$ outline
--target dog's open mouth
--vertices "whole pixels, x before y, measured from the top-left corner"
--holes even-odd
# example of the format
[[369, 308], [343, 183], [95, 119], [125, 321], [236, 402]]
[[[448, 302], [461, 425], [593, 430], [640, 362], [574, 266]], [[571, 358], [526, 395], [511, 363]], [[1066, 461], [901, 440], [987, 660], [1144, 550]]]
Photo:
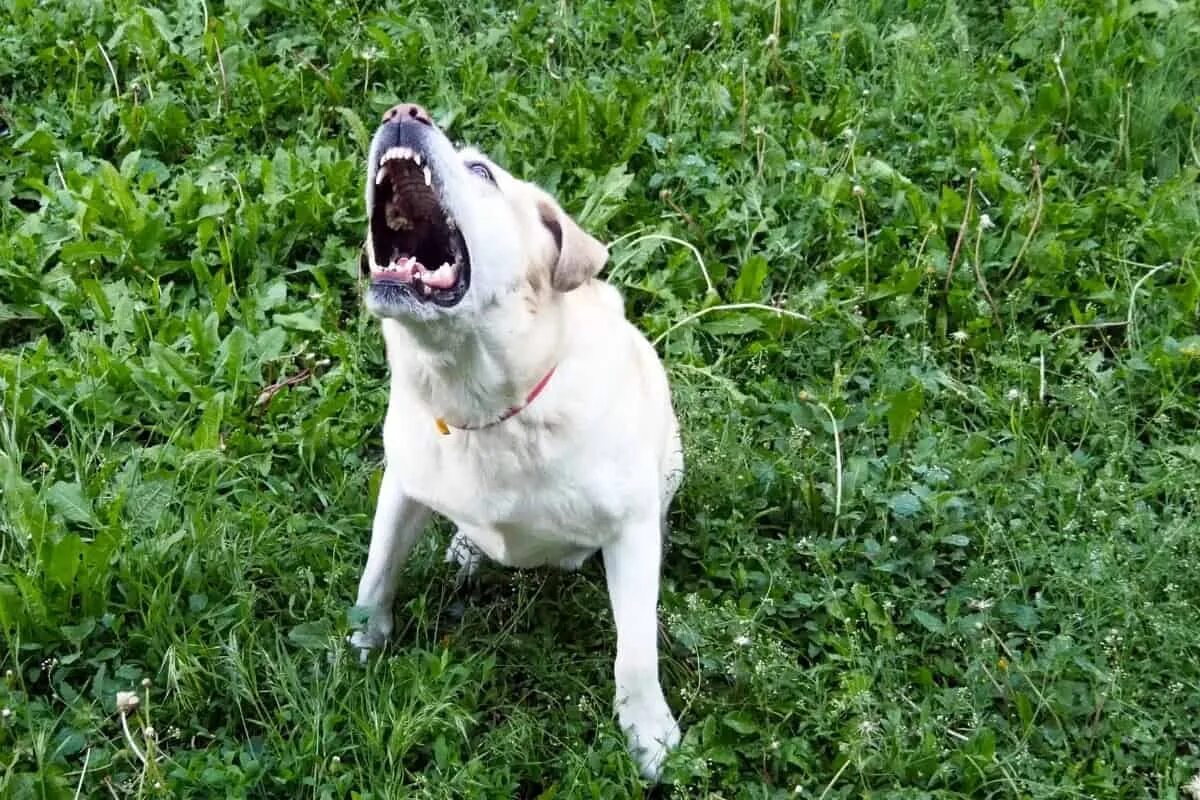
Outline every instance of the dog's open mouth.
[[391, 147], [382, 155], [375, 175], [374, 202], [370, 214], [370, 233], [375, 262], [369, 266], [372, 289], [380, 293], [402, 292], [420, 301], [427, 301], [446, 307], [455, 305], [463, 298], [469, 285], [470, 263], [466, 245], [454, 219], [444, 207], [439, 197], [435, 176], [421, 154], [408, 147]]

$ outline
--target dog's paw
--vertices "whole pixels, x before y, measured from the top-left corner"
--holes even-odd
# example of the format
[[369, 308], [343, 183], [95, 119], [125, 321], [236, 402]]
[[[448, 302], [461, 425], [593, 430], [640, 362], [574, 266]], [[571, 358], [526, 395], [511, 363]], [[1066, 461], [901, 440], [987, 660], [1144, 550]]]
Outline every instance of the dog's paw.
[[661, 694], [657, 698], [636, 703], [628, 700], [621, 704], [619, 715], [620, 726], [626, 735], [630, 755], [636, 763], [643, 778], [649, 781], [658, 782], [664, 762], [671, 751], [680, 743], [680, 729]]
[[381, 649], [387, 643], [384, 638], [367, 630], [354, 631], [347, 639], [347, 643], [351, 649], [357, 652], [361, 665], [366, 663], [372, 651]]
[[358, 653], [360, 663], [365, 664], [372, 651], [378, 651], [383, 649], [390, 637], [392, 624], [390, 617], [385, 618], [381, 615], [376, 615], [368, 619], [364, 627], [351, 633], [347, 638], [347, 642], [350, 648]]
[[456, 577], [457, 582], [461, 584], [474, 577], [481, 563], [482, 555], [466, 535], [460, 531], [455, 531], [445, 553], [444, 559], [446, 563], [456, 563], [459, 567]]

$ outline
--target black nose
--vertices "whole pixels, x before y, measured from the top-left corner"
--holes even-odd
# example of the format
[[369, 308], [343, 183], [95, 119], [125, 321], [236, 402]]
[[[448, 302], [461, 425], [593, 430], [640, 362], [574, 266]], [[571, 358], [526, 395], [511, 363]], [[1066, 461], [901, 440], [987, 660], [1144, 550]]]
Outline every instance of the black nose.
[[384, 114], [382, 119], [383, 123], [399, 123], [409, 119], [412, 119], [429, 126], [433, 126], [433, 122], [427, 111], [419, 105], [412, 103], [401, 103], [391, 108]]

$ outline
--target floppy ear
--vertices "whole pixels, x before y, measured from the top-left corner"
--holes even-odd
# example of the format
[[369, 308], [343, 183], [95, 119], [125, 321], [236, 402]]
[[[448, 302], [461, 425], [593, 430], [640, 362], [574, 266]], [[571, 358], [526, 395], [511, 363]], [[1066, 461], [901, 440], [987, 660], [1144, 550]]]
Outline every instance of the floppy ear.
[[558, 251], [558, 256], [551, 275], [551, 286], [559, 292], [569, 292], [597, 275], [608, 260], [608, 248], [585, 231], [552, 201], [539, 200], [538, 207], [542, 222], [554, 238]]

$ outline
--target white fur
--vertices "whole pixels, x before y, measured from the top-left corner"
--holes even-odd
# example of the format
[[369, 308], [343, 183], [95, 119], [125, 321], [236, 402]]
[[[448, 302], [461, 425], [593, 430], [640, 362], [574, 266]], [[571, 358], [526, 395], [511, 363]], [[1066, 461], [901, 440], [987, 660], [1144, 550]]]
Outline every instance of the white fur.
[[[469, 575], [480, 555], [513, 567], [557, 566], [573, 570], [596, 551], [602, 552], [616, 628], [615, 695], [618, 718], [643, 776], [656, 780], [666, 755], [681, 736], [659, 684], [657, 642], [659, 567], [666, 510], [682, 476], [681, 448], [666, 375], [652, 346], [624, 317], [622, 300], [614, 287], [593, 278], [567, 293], [551, 288], [551, 277], [564, 261], [543, 219], [547, 207], [562, 214], [549, 195], [491, 165], [498, 187], [465, 169], [463, 161], [484, 159], [475, 151], [458, 152], [439, 133], [427, 156], [442, 184], [442, 200], [462, 229], [471, 260], [471, 285], [461, 304], [446, 310], [410, 301], [396, 306], [367, 305], [381, 319], [391, 373], [389, 405], [383, 429], [386, 463], [366, 566], [356, 601], [368, 613], [366, 625], [351, 638], [362, 654], [385, 643], [392, 631], [392, 606], [400, 567], [432, 511], [451, 519], [459, 529], [446, 556]], [[552, 366], [557, 369], [541, 394], [519, 414], [486, 429], [440, 433], [435, 420], [442, 417], [451, 425], [482, 425], [518, 403]], [[563, 245], [598, 272], [607, 252], [562, 215], [567, 232]], [[374, 182], [368, 174], [368, 203]]]

